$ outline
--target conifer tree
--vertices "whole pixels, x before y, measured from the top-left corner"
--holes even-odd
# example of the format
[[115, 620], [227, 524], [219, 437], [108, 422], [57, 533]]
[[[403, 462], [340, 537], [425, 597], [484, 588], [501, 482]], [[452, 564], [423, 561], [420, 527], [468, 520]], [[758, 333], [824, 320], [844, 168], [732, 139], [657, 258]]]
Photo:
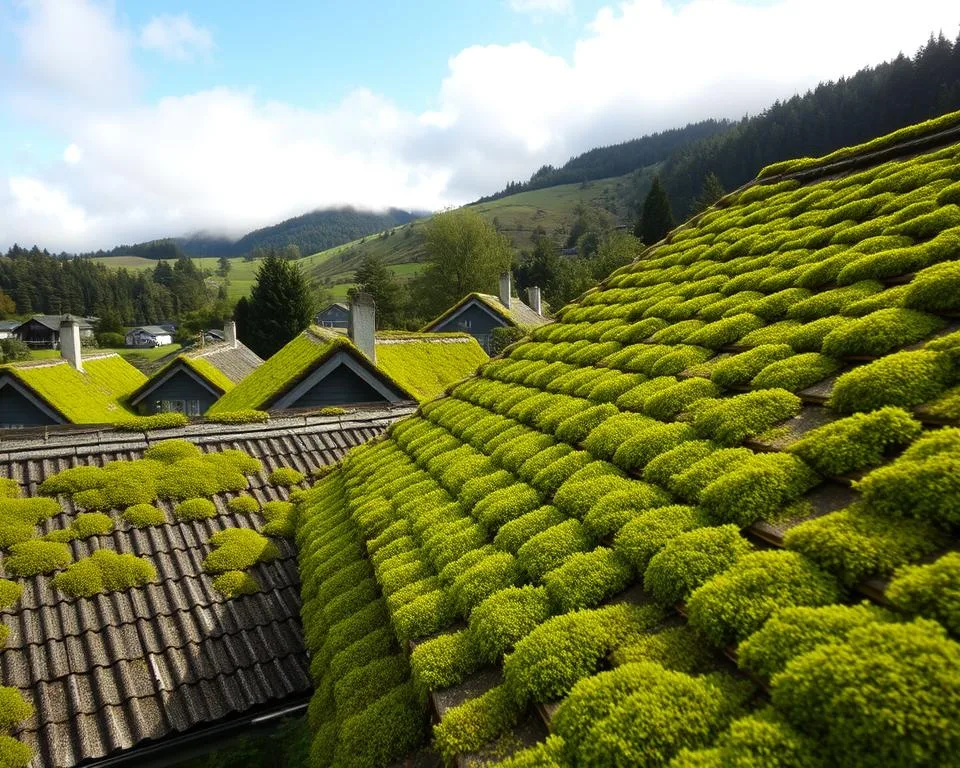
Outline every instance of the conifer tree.
[[245, 310], [247, 315], [240, 327], [246, 326], [246, 337], [242, 339], [253, 351], [263, 358], [271, 356], [311, 323], [315, 307], [314, 297], [307, 280], [296, 262], [289, 261], [272, 249], [257, 270], [255, 283]]
[[644, 202], [639, 219], [636, 226], [635, 233], [645, 245], [651, 245], [662, 239], [674, 227], [674, 221], [667, 195], [657, 175], [653, 181], [651, 188]]
[[712, 205], [725, 194], [725, 190], [716, 174], [711, 171], [706, 175], [700, 192], [691, 205], [691, 215], [701, 212]]

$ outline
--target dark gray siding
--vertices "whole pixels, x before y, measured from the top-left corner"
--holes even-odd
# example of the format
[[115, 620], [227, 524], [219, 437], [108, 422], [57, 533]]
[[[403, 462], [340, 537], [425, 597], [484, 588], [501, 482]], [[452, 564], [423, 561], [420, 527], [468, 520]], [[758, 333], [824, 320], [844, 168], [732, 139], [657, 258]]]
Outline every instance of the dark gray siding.
[[22, 394], [10, 386], [0, 387], [0, 427], [36, 426], [56, 424], [58, 422], [41, 410]]
[[176, 373], [169, 379], [157, 387], [143, 398], [138, 405], [138, 410], [143, 414], [153, 414], [163, 410], [158, 404], [164, 401], [199, 401], [199, 414], [204, 413], [218, 398], [189, 375], [181, 370]]
[[331, 327], [340, 327], [344, 328], [348, 327], [349, 315], [349, 311], [339, 306], [332, 306], [320, 312], [315, 317], [315, 322], [320, 325]]
[[436, 332], [464, 332], [474, 336], [489, 354], [490, 348], [490, 335], [494, 328], [501, 327], [508, 325], [506, 320], [494, 316], [474, 303], [470, 303], [441, 323], [430, 329]]
[[355, 373], [344, 365], [340, 365], [292, 404], [289, 408], [303, 408], [373, 402], [386, 402], [385, 398]]

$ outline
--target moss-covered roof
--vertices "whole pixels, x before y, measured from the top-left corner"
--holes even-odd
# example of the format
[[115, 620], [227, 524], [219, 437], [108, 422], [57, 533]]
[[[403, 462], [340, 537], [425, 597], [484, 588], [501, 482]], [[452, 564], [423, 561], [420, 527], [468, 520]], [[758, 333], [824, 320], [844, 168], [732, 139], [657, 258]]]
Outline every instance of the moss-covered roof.
[[[358, 448], [302, 498], [297, 529], [306, 642], [312, 652], [314, 759], [320, 764], [386, 765], [430, 740], [447, 761], [485, 747], [496, 760], [525, 745], [508, 766], [911, 766], [952, 764], [960, 750], [960, 603], [960, 558], [943, 553], [957, 549], [960, 516], [960, 138], [942, 129], [956, 116], [841, 155], [859, 161], [839, 170], [834, 159], [802, 163], [804, 177], [748, 184], [651, 247], [469, 380], [392, 427], [387, 439]], [[428, 729], [428, 699], [440, 723]], [[399, 647], [417, 639], [408, 660]]]
[[549, 323], [550, 319], [539, 314], [521, 300], [515, 297], [511, 299], [511, 305], [508, 309], [497, 296], [476, 292], [468, 294], [436, 318], [424, 326], [422, 330], [426, 332], [437, 327], [472, 301], [478, 301], [496, 315], [504, 319], [507, 324], [523, 328], [534, 328]]
[[145, 375], [119, 355], [108, 354], [88, 357], [83, 360], [83, 372], [79, 372], [63, 360], [7, 364], [0, 366], [0, 370], [11, 374], [71, 423], [111, 423], [119, 417], [130, 414], [125, 405], [128, 397], [146, 381]]
[[378, 333], [376, 339], [376, 366], [421, 401], [431, 399], [439, 395], [452, 384], [470, 375], [481, 365], [488, 360], [487, 354], [472, 336], [465, 334], [422, 334]]

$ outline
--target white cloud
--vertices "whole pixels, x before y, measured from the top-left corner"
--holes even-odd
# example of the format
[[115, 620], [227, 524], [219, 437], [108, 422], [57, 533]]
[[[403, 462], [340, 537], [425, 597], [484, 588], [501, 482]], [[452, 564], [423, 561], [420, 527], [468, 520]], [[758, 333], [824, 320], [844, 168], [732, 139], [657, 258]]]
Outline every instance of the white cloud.
[[76, 165], [82, 158], [82, 150], [74, 143], [72, 143], [66, 147], [63, 154], [63, 158], [64, 162], [70, 165]]
[[[468, 47], [451, 58], [431, 112], [403, 111], [387, 96], [359, 89], [330, 109], [307, 109], [261, 99], [251, 92], [225, 87], [148, 103], [83, 104], [65, 113], [41, 91], [36, 104], [48, 105], [53, 128], [70, 131], [67, 140], [82, 149], [82, 162], [36, 170], [0, 185], [0, 223], [0, 248], [15, 240], [70, 251], [204, 229], [235, 235], [322, 206], [346, 204], [375, 209], [391, 205], [432, 209], [462, 203], [501, 188], [508, 180], [526, 178], [543, 163], [559, 164], [580, 151], [709, 117], [734, 117], [757, 112], [776, 100], [904, 52], [910, 54], [934, 31], [956, 28], [955, 0], [913, 0], [908, 7], [884, 0], [784, 0], [768, 5], [742, 4], [729, 0], [696, 0], [676, 9], [663, 0], [638, 0], [602, 10], [583, 33], [570, 58], [552, 55], [528, 43]], [[101, 30], [107, 43], [123, 39], [114, 20]], [[88, 0], [59, 0], [90, 10]], [[127, 80], [135, 82], [138, 74], [128, 62]], [[43, 2], [29, 6], [43, 13]]]
[[195, 25], [187, 13], [177, 15], [165, 14], [153, 17], [142, 29], [139, 42], [143, 48], [155, 51], [169, 58], [184, 61], [188, 61], [211, 52], [213, 48], [213, 39], [209, 29]]
[[546, 13], [565, 14], [572, 12], [573, 8], [573, 4], [572, 0], [509, 0], [508, 4], [511, 10], [519, 13], [542, 14]]

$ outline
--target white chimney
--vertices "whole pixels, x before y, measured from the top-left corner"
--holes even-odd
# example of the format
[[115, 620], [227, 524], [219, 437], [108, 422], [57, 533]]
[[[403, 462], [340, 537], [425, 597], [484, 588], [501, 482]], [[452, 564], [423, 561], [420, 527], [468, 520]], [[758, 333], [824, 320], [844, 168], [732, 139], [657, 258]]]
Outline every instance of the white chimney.
[[232, 320], [225, 321], [224, 330], [224, 338], [227, 343], [234, 348], [237, 348], [238, 344], [236, 332], [236, 323]]
[[79, 322], [70, 315], [65, 315], [62, 319], [59, 327], [61, 355], [72, 367], [79, 371], [83, 372]]
[[499, 298], [504, 307], [509, 309], [511, 305], [511, 273], [508, 271], [501, 273], [499, 280]]
[[376, 364], [375, 335], [376, 324], [375, 303], [373, 298], [370, 294], [362, 293], [355, 293], [351, 299], [348, 332], [349, 337], [354, 344], [372, 363]]
[[542, 315], [541, 306], [541, 294], [539, 286], [532, 286], [527, 288], [528, 300], [529, 305], [538, 315]]

